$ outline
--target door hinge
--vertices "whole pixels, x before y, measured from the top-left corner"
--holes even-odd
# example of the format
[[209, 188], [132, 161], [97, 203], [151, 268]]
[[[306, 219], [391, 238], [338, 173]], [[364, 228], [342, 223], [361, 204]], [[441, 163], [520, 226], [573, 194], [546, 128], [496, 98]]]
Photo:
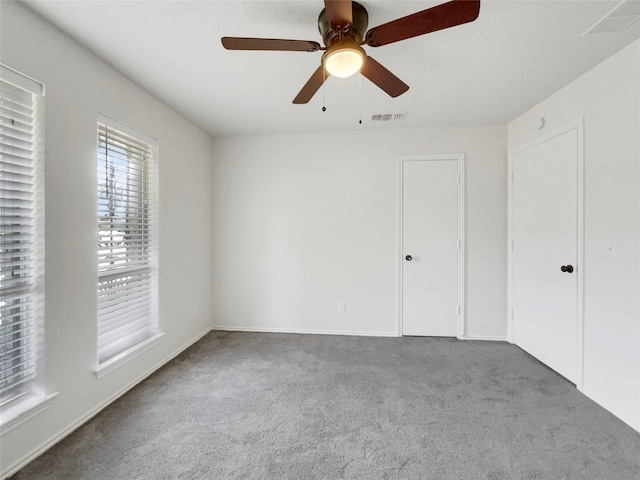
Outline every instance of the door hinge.
[[460, 184], [461, 182], [461, 178], [460, 174], [457, 174], [457, 183]]
[[514, 173], [512, 170], [511, 176], [511, 180], [513, 183], [514, 179]]
[[511, 313], [511, 319], [514, 319], [514, 311], [512, 308]]
[[459, 251], [461, 248], [461, 240], [458, 240], [457, 244], [458, 248]]
[[457, 309], [457, 314], [459, 315], [461, 312], [461, 308], [458, 304]]
[[514, 249], [514, 241], [511, 242], [511, 248], [513, 252]]

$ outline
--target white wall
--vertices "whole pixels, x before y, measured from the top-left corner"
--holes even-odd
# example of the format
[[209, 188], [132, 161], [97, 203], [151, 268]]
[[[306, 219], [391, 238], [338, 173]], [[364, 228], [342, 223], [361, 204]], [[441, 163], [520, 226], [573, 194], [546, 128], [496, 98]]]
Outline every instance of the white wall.
[[[0, 462], [4, 476], [112, 399], [209, 329], [211, 320], [209, 239], [211, 230], [210, 187], [211, 140], [209, 136], [20, 5], [5, 1], [1, 3], [1, 62], [46, 84], [46, 379], [48, 392], [59, 392], [48, 409], [3, 435]], [[147, 133], [159, 140], [160, 209], [159, 308], [161, 330], [166, 333], [158, 345], [98, 380], [93, 372], [96, 362], [96, 124], [99, 111]]]
[[[506, 338], [506, 126], [482, 126], [470, 128], [388, 129], [335, 133], [230, 137], [214, 139], [212, 210], [213, 218], [213, 287], [214, 323], [217, 327], [254, 330], [397, 335], [397, 227], [398, 171], [397, 156], [401, 154], [466, 153], [467, 334], [472, 337]], [[338, 313], [338, 301], [347, 302], [347, 313]]]
[[[582, 116], [585, 122], [585, 264], [583, 268], [585, 276], [584, 393], [640, 431], [640, 249], [640, 40], [633, 43], [509, 124], [509, 150], [513, 149], [544, 133]], [[546, 118], [546, 125], [541, 134], [535, 127], [538, 117]], [[609, 258], [608, 247], [614, 243], [617, 247], [617, 258]]]

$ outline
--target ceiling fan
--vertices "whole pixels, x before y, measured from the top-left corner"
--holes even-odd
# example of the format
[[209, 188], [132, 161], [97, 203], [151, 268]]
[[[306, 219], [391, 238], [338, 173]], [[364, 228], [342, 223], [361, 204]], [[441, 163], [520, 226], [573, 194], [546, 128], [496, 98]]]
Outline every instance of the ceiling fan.
[[368, 30], [368, 14], [364, 6], [350, 0], [324, 0], [325, 7], [321, 12], [318, 19], [318, 28], [322, 36], [325, 47], [314, 41], [259, 38], [225, 37], [221, 39], [224, 49], [233, 50], [304, 51], [309, 52], [324, 51], [321, 64], [293, 100], [294, 104], [307, 104], [327, 78], [327, 73], [339, 78], [346, 78], [359, 72], [392, 97], [397, 97], [408, 90], [409, 86], [366, 53], [361, 46], [365, 44], [371, 47], [377, 47], [470, 22], [474, 21], [479, 15], [480, 0], [454, 0], [392, 21]]

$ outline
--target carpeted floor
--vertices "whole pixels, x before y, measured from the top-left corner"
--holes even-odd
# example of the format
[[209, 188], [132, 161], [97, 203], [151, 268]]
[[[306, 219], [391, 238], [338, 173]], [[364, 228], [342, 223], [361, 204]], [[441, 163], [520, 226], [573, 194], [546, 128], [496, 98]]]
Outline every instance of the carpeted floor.
[[504, 343], [422, 338], [388, 338], [213, 332], [21, 471], [12, 479], [84, 479], [88, 480], [175, 479], [545, 479], [631, 480], [640, 478], [640, 435], [577, 391], [574, 386], [514, 346]]

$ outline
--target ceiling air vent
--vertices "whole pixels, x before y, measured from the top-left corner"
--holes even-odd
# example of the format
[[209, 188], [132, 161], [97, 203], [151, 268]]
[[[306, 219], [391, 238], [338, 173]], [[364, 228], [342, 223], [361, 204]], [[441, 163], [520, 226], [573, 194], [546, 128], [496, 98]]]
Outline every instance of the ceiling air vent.
[[376, 114], [372, 115], [371, 120], [374, 121], [391, 121], [404, 120], [407, 115], [406, 111], [405, 113], [387, 114]]
[[597, 22], [585, 32], [581, 35], [584, 36], [589, 34], [602, 33], [619, 33], [625, 30], [640, 19], [640, 1], [632, 0], [625, 0], [619, 4], [610, 12]]

